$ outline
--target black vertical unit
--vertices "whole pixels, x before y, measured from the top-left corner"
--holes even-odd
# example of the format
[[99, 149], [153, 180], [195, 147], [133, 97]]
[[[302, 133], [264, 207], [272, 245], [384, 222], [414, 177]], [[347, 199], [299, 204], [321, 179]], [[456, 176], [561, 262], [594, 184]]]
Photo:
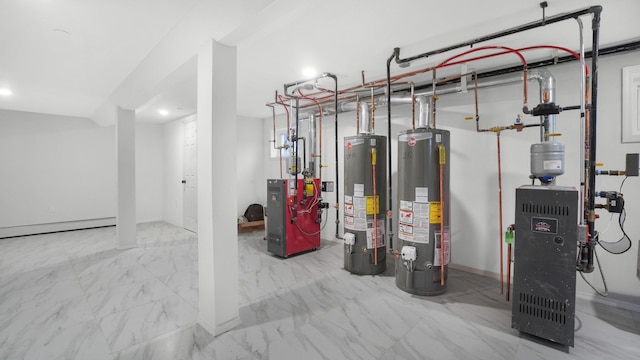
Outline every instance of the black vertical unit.
[[286, 209], [287, 193], [286, 180], [280, 179], [269, 179], [267, 183], [267, 251], [282, 257], [286, 257], [286, 233], [287, 229], [286, 224]]
[[516, 237], [514, 255], [514, 264], [512, 322], [512, 327], [522, 332], [530, 334], [567, 346], [574, 346], [575, 295], [576, 291], [576, 265], [578, 230], [578, 191], [572, 188], [555, 186], [522, 186], [516, 190]]

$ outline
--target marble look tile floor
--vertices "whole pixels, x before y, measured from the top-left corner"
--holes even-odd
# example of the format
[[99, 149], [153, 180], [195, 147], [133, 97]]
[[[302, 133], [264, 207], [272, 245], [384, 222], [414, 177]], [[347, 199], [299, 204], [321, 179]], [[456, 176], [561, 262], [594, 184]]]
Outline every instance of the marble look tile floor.
[[283, 260], [268, 254], [262, 232], [239, 235], [240, 308], [241, 326], [215, 338], [197, 324], [198, 289], [197, 242], [194, 234], [163, 222], [139, 224], [137, 249], [121, 250], [114, 249], [115, 228], [111, 227], [6, 239], [0, 240], [0, 359], [307, 359], [640, 359], [640, 313], [578, 300], [575, 347], [567, 350], [544, 341], [520, 334], [510, 327], [511, 312], [495, 280], [451, 269], [447, 294], [434, 297], [413, 296], [396, 288], [392, 262], [384, 274], [377, 276], [356, 276], [342, 269], [342, 245], [335, 241], [324, 241], [320, 250]]

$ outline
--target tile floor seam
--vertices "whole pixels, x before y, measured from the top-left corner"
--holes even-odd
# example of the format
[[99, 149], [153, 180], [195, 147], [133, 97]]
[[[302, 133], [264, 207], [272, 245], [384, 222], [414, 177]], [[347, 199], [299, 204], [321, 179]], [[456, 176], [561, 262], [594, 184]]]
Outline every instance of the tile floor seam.
[[71, 260], [67, 255], [67, 258], [73, 271], [75, 275], [74, 279], [81, 290], [86, 303], [94, 318], [93, 321], [95, 326], [99, 329], [100, 333], [108, 347], [110, 352], [111, 358], [115, 360], [115, 355], [103, 330], [100, 324], [98, 319], [97, 314], [93, 309], [88, 300], [88, 296], [85, 289], [80, 283], [78, 274], [76, 270], [71, 262]]
[[137, 347], [141, 347], [152, 343], [163, 337], [168, 337], [186, 330], [193, 326], [195, 326], [199, 323], [196, 321], [191, 323], [161, 334], [148, 339], [143, 342], [135, 344], [120, 350], [113, 356], [116, 360], [120, 354], [133, 348]]
[[[135, 306], [125, 310], [110, 314], [101, 317], [97, 320], [97, 324], [101, 329], [112, 352], [113, 354], [114, 352], [113, 348], [108, 340], [109, 338], [104, 334], [104, 330], [102, 326], [102, 320], [108, 317], [114, 317], [117, 315], [135, 310], [142, 307], [151, 305], [159, 302], [165, 299], [167, 299], [176, 295], [171, 295], [158, 299], [155, 301]], [[141, 344], [142, 343], [131, 345], [134, 346]], [[161, 334], [160, 336], [164, 335], [165, 334]]]

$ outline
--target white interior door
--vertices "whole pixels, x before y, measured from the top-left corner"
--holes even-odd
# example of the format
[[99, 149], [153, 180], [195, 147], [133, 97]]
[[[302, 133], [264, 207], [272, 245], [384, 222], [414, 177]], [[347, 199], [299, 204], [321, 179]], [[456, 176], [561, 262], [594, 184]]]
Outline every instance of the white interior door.
[[184, 160], [183, 195], [183, 224], [184, 228], [193, 232], [197, 232], [197, 168], [196, 133], [196, 121], [192, 121], [185, 124], [185, 143]]

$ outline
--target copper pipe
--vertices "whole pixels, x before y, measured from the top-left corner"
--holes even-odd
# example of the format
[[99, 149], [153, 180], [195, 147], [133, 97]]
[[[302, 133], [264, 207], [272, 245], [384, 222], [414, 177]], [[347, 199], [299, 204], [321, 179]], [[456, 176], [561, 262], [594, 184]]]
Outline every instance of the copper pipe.
[[283, 99], [284, 99], [282, 96], [278, 95], [278, 91], [276, 89], [275, 95], [276, 93], [276, 98], [279, 99], [280, 102], [276, 101], [276, 103], [278, 103], [285, 107], [286, 112], [287, 132], [287, 138], [289, 138], [289, 134], [290, 122], [289, 112], [287, 106], [288, 106]]
[[[483, 59], [514, 53], [518, 54], [521, 51], [532, 50], [536, 47], [527, 47], [529, 48], [514, 49], [506, 48], [509, 50], [476, 57], [453, 62], [448, 62], [446, 61], [438, 65], [416, 70], [409, 72], [396, 75], [381, 79], [371, 81], [366, 84], [364, 77], [364, 72], [361, 73], [362, 77], [362, 83], [359, 85], [353, 86], [339, 91], [339, 94], [343, 94], [367, 87], [381, 88], [386, 86], [387, 79], [390, 82], [432, 71], [434, 71], [438, 68], [442, 68], [460, 64], [464, 62], [470, 62]], [[525, 80], [523, 95], [523, 102], [526, 106], [527, 102], [528, 86]], [[528, 79], [526, 61], [523, 64], [523, 78]], [[319, 97], [318, 100], [325, 100], [326, 97]], [[331, 95], [327, 95], [329, 98]]]
[[476, 131], [479, 132], [483, 132], [490, 131], [487, 129], [483, 129], [481, 130], [479, 126], [479, 115], [478, 94], [478, 83], [477, 76], [478, 75], [474, 76], [474, 91], [475, 103], [475, 107], [476, 115], [475, 113], [476, 127]]
[[459, 75], [449, 76], [451, 77], [446, 78], [436, 81], [437, 84], [440, 84], [448, 82], [454, 80], [459, 79], [466, 76], [473, 76], [477, 73], [475, 71], [471, 71], [471, 72], [464, 73]]
[[273, 138], [271, 141], [273, 144], [273, 148], [276, 149], [276, 119], [275, 110], [274, 106], [266, 105], [270, 107], [271, 107], [272, 111], [273, 134]]
[[[436, 96], [435, 84], [439, 83], [443, 83], [458, 79], [467, 76], [473, 76], [474, 80], [474, 92], [475, 108], [476, 130], [478, 132], [483, 132], [491, 130], [481, 130], [479, 127], [479, 112], [478, 89], [478, 83], [477, 74], [474, 70], [466, 73], [449, 77], [438, 81], [434, 81], [434, 87], [433, 94], [435, 99]], [[435, 116], [435, 100], [433, 102], [433, 116]], [[433, 124], [435, 128], [435, 119]], [[434, 75], [435, 77], [435, 70]]]
[[[332, 97], [314, 98], [313, 99], [314, 102], [306, 103], [298, 106], [301, 111], [302, 110], [315, 106], [320, 105], [328, 105], [332, 104], [335, 100], [333, 96]], [[354, 93], [349, 93], [347, 94], [340, 94], [339, 101], [344, 101], [354, 97], [357, 95]], [[268, 103], [265, 105], [269, 106], [274, 104], [287, 105], [281, 102], [274, 102], [272, 103]], [[305, 100], [304, 98], [300, 98], [300, 100]]]
[[[520, 59], [523, 65], [523, 72], [525, 84], [524, 85], [524, 89], [523, 108], [527, 108], [527, 95], [528, 91], [527, 88], [528, 84], [526, 83], [527, 79], [527, 66], [526, 61], [524, 57], [521, 53], [521, 51], [526, 50], [535, 49], [535, 47], [516, 49], [511, 48], [503, 46], [487, 46], [479, 48], [472, 49], [452, 57], [439, 64], [438, 67], [450, 66], [462, 63], [470, 62], [483, 59], [506, 54], [515, 53]], [[475, 57], [454, 62], [448, 62], [457, 58], [468, 54], [474, 52], [482, 50], [487, 50], [489, 49], [502, 49], [507, 50], [501, 52], [485, 55]]]
[[500, 276], [501, 294], [504, 293], [503, 272], [503, 264], [504, 260], [503, 253], [503, 236], [502, 232], [503, 224], [503, 217], [502, 194], [501, 166], [501, 151], [500, 132], [496, 132], [497, 146], [498, 170], [498, 186], [499, 208], [499, 247], [500, 269]]

